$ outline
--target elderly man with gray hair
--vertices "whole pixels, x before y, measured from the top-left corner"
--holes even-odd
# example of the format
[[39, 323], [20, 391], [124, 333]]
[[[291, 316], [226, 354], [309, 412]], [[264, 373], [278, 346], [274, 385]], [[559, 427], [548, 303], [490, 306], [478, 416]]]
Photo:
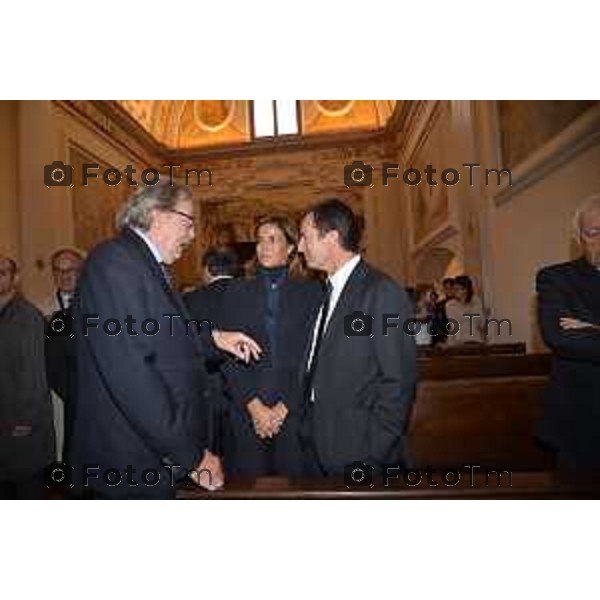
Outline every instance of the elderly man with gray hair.
[[251, 338], [241, 333], [220, 331], [190, 323], [185, 305], [172, 285], [166, 267], [176, 261], [193, 239], [196, 221], [190, 189], [184, 186], [159, 183], [154, 186], [144, 187], [131, 197], [117, 218], [120, 236], [96, 246], [83, 266], [76, 299], [74, 327], [77, 351], [78, 380], [77, 403], [70, 460], [79, 490], [97, 498], [173, 498], [177, 482], [188, 479], [211, 490], [223, 484], [223, 476], [219, 459], [209, 451], [207, 409], [210, 399], [206, 361], [225, 359], [219, 351], [226, 351], [244, 362], [257, 358], [261, 350]]
[[537, 275], [537, 285], [540, 323], [544, 340], [553, 353], [553, 367], [545, 399], [544, 415], [540, 435], [542, 441], [557, 452], [559, 466], [567, 468], [591, 469], [600, 467], [600, 194], [596, 194], [582, 203], [575, 215], [575, 235], [583, 255], [577, 260], [544, 268]]

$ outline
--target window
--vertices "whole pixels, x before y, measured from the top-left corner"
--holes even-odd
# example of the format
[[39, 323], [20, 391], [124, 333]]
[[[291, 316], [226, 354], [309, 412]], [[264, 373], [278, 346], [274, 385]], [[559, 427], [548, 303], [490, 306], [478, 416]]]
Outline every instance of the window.
[[275, 137], [283, 135], [296, 135], [299, 133], [298, 108], [298, 100], [253, 100], [251, 104], [253, 131], [253, 138], [268, 137]]

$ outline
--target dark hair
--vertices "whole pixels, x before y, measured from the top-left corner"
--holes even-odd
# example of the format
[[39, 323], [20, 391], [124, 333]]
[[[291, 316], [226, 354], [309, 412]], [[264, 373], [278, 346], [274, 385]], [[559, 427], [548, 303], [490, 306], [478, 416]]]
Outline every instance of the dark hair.
[[323, 201], [310, 208], [307, 214], [311, 214], [314, 220], [315, 225], [321, 236], [331, 231], [337, 231], [341, 247], [346, 250], [352, 252], [358, 252], [361, 234], [359, 224], [355, 214], [349, 206], [337, 198], [332, 198]]
[[461, 275], [454, 278], [454, 285], [466, 289], [467, 293], [467, 302], [470, 302], [473, 296], [474, 292], [473, 285], [472, 281], [470, 277], [465, 275]]
[[211, 276], [215, 277], [220, 276], [229, 276], [234, 277], [238, 275], [239, 271], [239, 263], [237, 255], [232, 250], [221, 250], [214, 248], [210, 248], [203, 254], [201, 263], [203, 267], [206, 267]]
[[283, 234], [288, 244], [296, 248], [298, 244], [298, 231], [295, 223], [290, 219], [284, 216], [265, 216], [257, 222], [254, 233], [257, 239], [259, 229], [266, 225], [271, 225], [277, 227]]
[[442, 284], [444, 286], [450, 285], [454, 285], [456, 279], [449, 277], [443, 279]]

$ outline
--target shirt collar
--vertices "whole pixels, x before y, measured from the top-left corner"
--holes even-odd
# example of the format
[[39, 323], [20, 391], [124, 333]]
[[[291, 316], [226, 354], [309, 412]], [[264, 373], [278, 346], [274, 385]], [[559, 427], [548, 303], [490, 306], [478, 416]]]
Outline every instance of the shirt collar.
[[344, 286], [355, 268], [361, 260], [361, 256], [357, 253], [343, 265], [333, 274], [328, 278], [334, 290], [341, 290]]
[[146, 244], [150, 250], [152, 254], [158, 263], [161, 264], [163, 261], [161, 254], [158, 248], [147, 235], [145, 232], [138, 228], [131, 228]]

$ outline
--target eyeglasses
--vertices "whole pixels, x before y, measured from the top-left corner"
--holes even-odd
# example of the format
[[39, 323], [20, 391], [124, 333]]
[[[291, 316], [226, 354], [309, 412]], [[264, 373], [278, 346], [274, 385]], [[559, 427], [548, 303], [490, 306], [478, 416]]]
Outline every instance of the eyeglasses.
[[584, 237], [593, 239], [594, 238], [600, 237], [600, 228], [589, 228], [585, 229], [585, 228], [581, 230], [581, 232]]
[[80, 272], [80, 268], [78, 267], [67, 268], [63, 269], [64, 268], [58, 268], [54, 267], [52, 270], [54, 274], [61, 275], [76, 275]]
[[169, 212], [179, 215], [183, 217], [188, 220], [189, 224], [190, 228], [191, 227], [195, 226], [196, 222], [195, 218], [193, 216], [181, 211], [173, 209], [172, 208]]

